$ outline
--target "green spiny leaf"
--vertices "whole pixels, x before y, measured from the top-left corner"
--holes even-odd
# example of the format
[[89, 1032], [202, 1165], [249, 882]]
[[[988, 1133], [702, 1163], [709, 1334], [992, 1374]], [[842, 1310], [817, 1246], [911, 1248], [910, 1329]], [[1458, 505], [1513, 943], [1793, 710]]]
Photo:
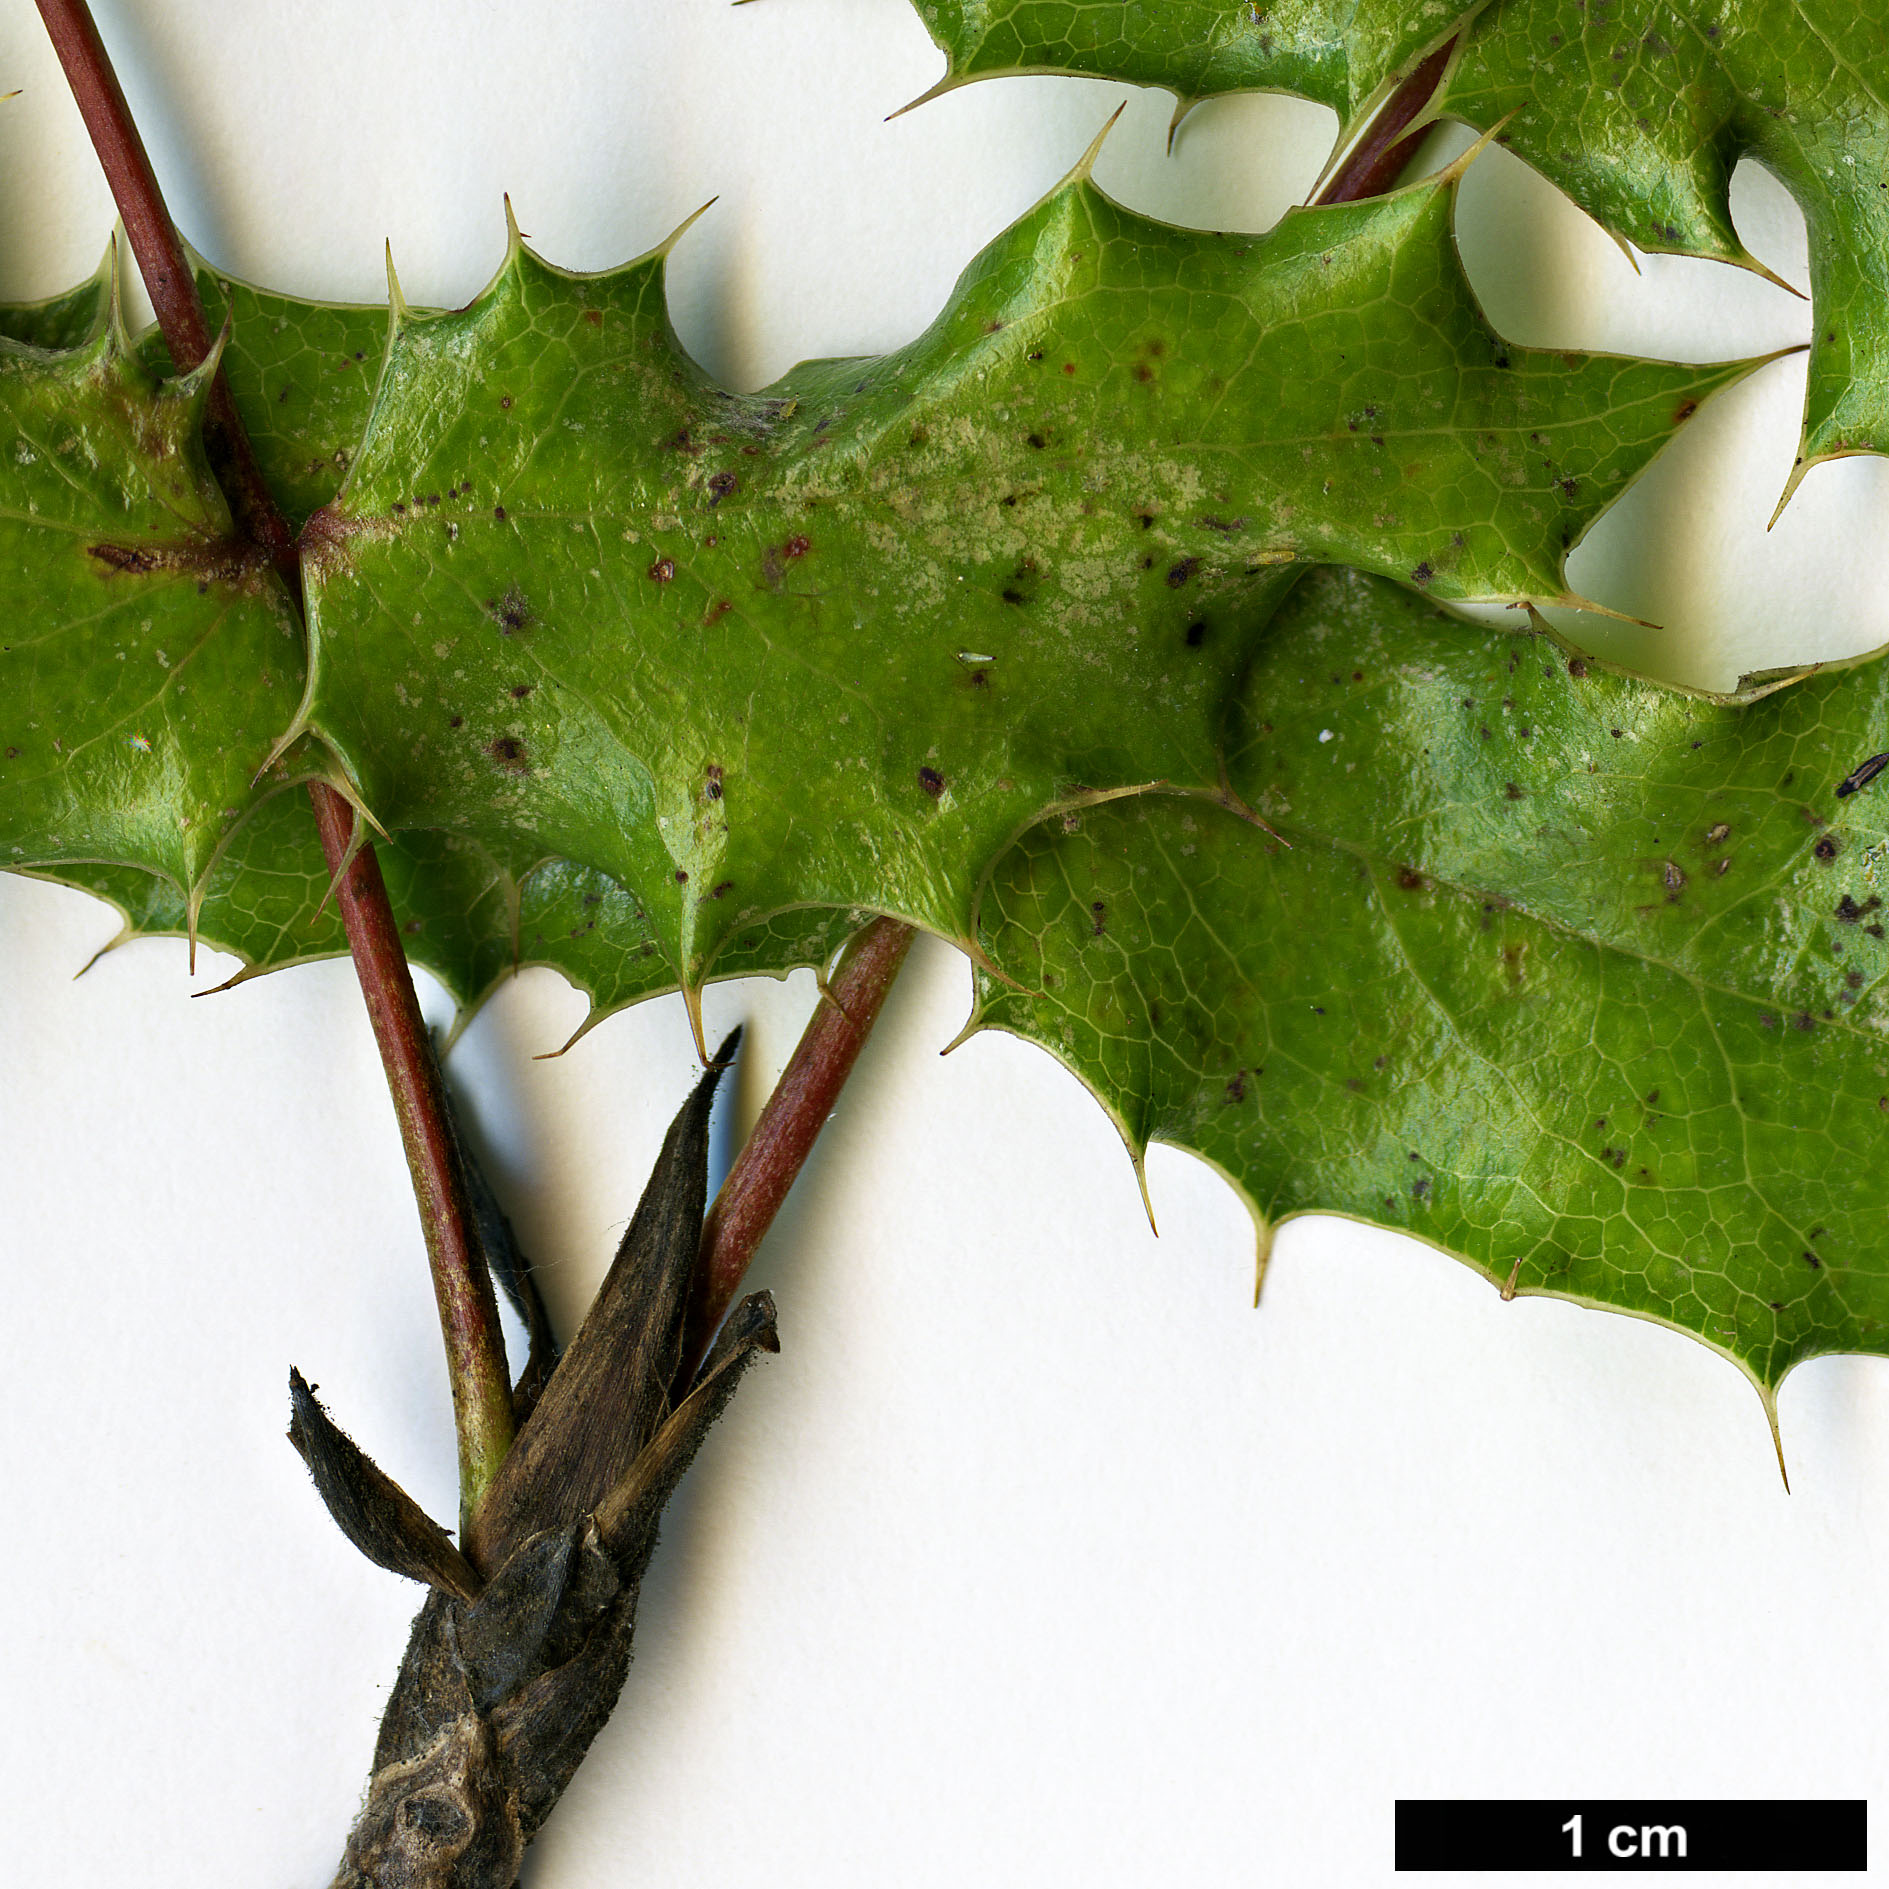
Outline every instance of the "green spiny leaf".
[[166, 875], [187, 899], [196, 893], [221, 841], [250, 802], [250, 780], [267, 757], [303, 680], [303, 643], [292, 609], [272, 573], [232, 539], [226, 508], [203, 460], [198, 433], [206, 375], [160, 384], [133, 355], [96, 284], [16, 322], [55, 340], [66, 337], [88, 295], [94, 324], [83, 343], [61, 354], [0, 339], [0, 404], [12, 442], [0, 531], [0, 807], [0, 858], [22, 868], [76, 862], [136, 865]]
[[1778, 177], [1803, 209], [1808, 226], [1815, 316], [1803, 432], [1792, 484], [1819, 458], [1889, 450], [1889, 334], [1881, 317], [1889, 292], [1889, 15], [1828, 0], [1639, 0], [1599, 7], [1576, 0], [1499, 0], [1473, 26], [1450, 83], [1444, 109], [1481, 129], [1506, 121], [1501, 139], [1611, 229], [1643, 248], [1753, 263], [1730, 219], [1729, 178], [1739, 158], [1753, 157]]
[[[376, 850], [411, 961], [436, 977], [456, 1003], [461, 1027], [503, 980], [528, 965], [551, 967], [591, 1000], [585, 1030], [619, 1008], [677, 988], [639, 903], [604, 875], [549, 858], [515, 878], [468, 841], [415, 828], [378, 841]], [[195, 934], [201, 943], [242, 960], [236, 981], [291, 965], [345, 954], [348, 950], [305, 799], [298, 791], [280, 791], [265, 801], [238, 831], [216, 863], [196, 917]], [[840, 909], [808, 908], [783, 913], [738, 935], [716, 964], [715, 977], [778, 975], [828, 962], [865, 915]], [[126, 922], [109, 949], [139, 937], [184, 936], [191, 930], [187, 904], [171, 880], [126, 866], [74, 866], [43, 874], [114, 904]]]
[[490, 289], [461, 314], [400, 321], [365, 443], [339, 499], [311, 525], [308, 588], [315, 659], [305, 724], [334, 746], [382, 822], [462, 833], [498, 857], [551, 854], [579, 861], [637, 892], [685, 985], [699, 982], [729, 939], [774, 912], [811, 903], [890, 910], [963, 940], [979, 873], [1013, 832], [1050, 805], [1157, 782], [1217, 790], [1223, 704], [1295, 561], [1344, 559], [1448, 597], [1563, 598], [1566, 550], [1708, 392], [1745, 372], [1513, 350], [1483, 324], [1453, 255], [1450, 178], [1365, 204], [1296, 212], [1265, 239], [1177, 231], [1117, 207], [1078, 174], [984, 252], [924, 337], [884, 359], [807, 365], [758, 397], [718, 390], [686, 359], [666, 321], [660, 253], [597, 278], [557, 272], [517, 244]]
[[1039, 1040], [1081, 1073], [1116, 1117], [1135, 1156], [1154, 1138], [1196, 1150], [1247, 1195], [1263, 1233], [1297, 1212], [1329, 1210], [1419, 1234], [1507, 1285], [1652, 1317], [1690, 1332], [1743, 1364], [1769, 1399], [1791, 1365], [1826, 1351], [1889, 1351], [1889, 1248], [1883, 1240], [1878, 1172], [1889, 1133], [1889, 809], [1870, 791], [1837, 793], [1889, 726], [1889, 668], [1874, 660], [1740, 702], [1691, 696], [1572, 657], [1555, 641], [1471, 631], [1377, 580], [1326, 571], [1307, 581], [1281, 611], [1243, 691], [1228, 766], [1234, 788], [1272, 821], [1288, 846], [1200, 800], [1146, 796], [1044, 824], [998, 862], [980, 914], [980, 940], [1014, 985], [980, 979], [980, 1021]]
[[979, 78], [1024, 72], [1083, 73], [1171, 90], [1184, 106], [1207, 97], [1236, 91], [1287, 91], [1323, 102], [1350, 124], [1393, 78], [1460, 29], [1480, 5], [1415, 9], [1386, 0], [1279, 0], [1269, 5], [1229, 5], [1209, 0], [990, 0], [913, 0], [917, 11], [948, 62], [947, 76], [928, 98]]
[[[231, 339], [223, 357], [227, 378], [267, 485], [295, 529], [335, 496], [366, 426], [389, 330], [386, 307], [319, 303], [263, 290], [212, 269], [198, 258], [195, 275], [212, 330], [229, 323]], [[156, 375], [174, 372], [163, 337], [154, 327], [138, 339], [139, 356]]]
[[1347, 129], [1429, 49], [1462, 29], [1463, 39], [1438, 110], [1484, 130], [1501, 125], [1501, 139], [1609, 228], [1642, 248], [1755, 265], [1732, 224], [1728, 183], [1738, 159], [1751, 156], [1779, 176], [1807, 215], [1816, 316], [1802, 442], [1791, 484], [1822, 457], [1889, 450], [1889, 337], [1880, 318], [1889, 277], [1889, 16], [1836, 0], [1499, 0], [1477, 10], [1424, 13], [1293, 0], [1274, 7], [1221, 7], [1190, 0], [913, 0], [950, 65], [941, 91], [974, 78], [1024, 71], [1076, 72], [1175, 90], [1183, 105], [1216, 93], [1283, 89], [1331, 104]]
[[[617, 1008], [676, 987], [639, 903], [604, 876], [555, 859], [529, 859], [515, 871], [490, 858], [473, 841], [411, 828], [383, 839], [377, 851], [414, 960], [437, 976], [457, 1003], [462, 1023], [504, 977], [523, 965], [549, 964], [592, 1000], [587, 1027]], [[213, 325], [231, 322], [223, 362], [267, 480], [298, 524], [335, 495], [369, 412], [389, 325], [385, 308], [316, 304], [263, 291], [199, 265], [199, 281]], [[199, 884], [194, 934], [205, 943], [242, 961], [241, 977], [347, 952], [308, 807], [279, 781], [324, 771], [319, 752], [304, 750], [253, 807], [244, 795], [240, 820], [226, 821], [208, 878]], [[193, 916], [181, 881], [160, 868], [107, 861], [38, 865], [38, 874], [88, 891], [118, 907], [126, 922], [114, 946], [140, 936], [190, 936]], [[862, 918], [839, 909], [801, 909], [748, 929], [733, 941], [715, 975], [775, 974], [826, 962]], [[93, 279], [44, 303], [0, 307], [0, 334], [34, 348], [66, 352], [101, 335], [111, 315], [110, 254]], [[136, 340], [135, 359], [154, 381], [173, 372], [168, 351], [155, 328]]]

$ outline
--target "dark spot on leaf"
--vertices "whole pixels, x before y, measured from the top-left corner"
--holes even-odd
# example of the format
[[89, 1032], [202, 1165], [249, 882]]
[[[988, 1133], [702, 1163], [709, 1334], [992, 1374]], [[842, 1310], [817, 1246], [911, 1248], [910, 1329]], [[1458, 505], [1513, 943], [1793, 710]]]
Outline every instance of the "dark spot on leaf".
[[1865, 975], [1861, 970], [1853, 968], [1846, 972], [1844, 981], [1849, 990], [1854, 991], [1860, 990], [1865, 982]]
[[1207, 634], [1207, 625], [1204, 621], [1196, 620], [1188, 625], [1184, 639], [1187, 647], [1197, 649], [1201, 647]]
[[1415, 566], [1411, 574], [1412, 582], [1421, 588], [1433, 580], [1436, 572], [1426, 559]]
[[674, 879], [677, 884], [687, 884], [689, 875], [686, 870], [680, 869], [676, 869], [673, 875]]
[[945, 785], [944, 778], [938, 771], [928, 766], [921, 766], [918, 770], [918, 782], [925, 793], [935, 800], [942, 795]]
[[1131, 370], [1135, 379], [1141, 383], [1151, 382], [1154, 377], [1153, 371], [1145, 362], [1135, 362]]
[[455, 730], [463, 725], [463, 717], [459, 715], [455, 715], [449, 718], [448, 727]]
[[487, 744], [486, 752], [502, 770], [516, 774], [529, 772], [529, 761], [522, 743], [513, 736], [501, 736]]
[[1406, 866], [1399, 870], [1398, 883], [1401, 889], [1408, 891], [1421, 891], [1426, 888], [1427, 882], [1423, 874], [1412, 867]]
[[520, 633], [530, 628], [537, 620], [520, 587], [514, 583], [497, 602], [488, 602], [486, 607], [499, 623], [502, 634], [510, 635]]
[[1524, 797], [1524, 790], [1517, 784], [1511, 781], [1506, 783], [1504, 789], [1506, 797], [1512, 801], [1518, 801]]
[[704, 625], [706, 627], [718, 621], [733, 608], [732, 602], [724, 598], [716, 601], [705, 614]]
[[1802, 1254], [1802, 1258], [1805, 1264], [1813, 1270], [1821, 1269], [1821, 1261], [1817, 1255], [1806, 1249]]
[[676, 565], [672, 558], [666, 556], [655, 559], [648, 569], [647, 575], [653, 581], [659, 584], [666, 584], [673, 580], [676, 574]]
[[1889, 765], [1889, 753], [1881, 753], [1864, 760], [1837, 786], [1836, 793], [1838, 797], [1848, 797], [1869, 784]]
[[88, 554], [112, 570], [128, 574], [145, 574], [165, 568], [168, 561], [164, 554], [151, 548], [121, 546], [110, 544], [94, 544], [87, 548]]
[[1247, 1072], [1242, 1068], [1225, 1084], [1225, 1101], [1229, 1104], [1235, 1104], [1244, 1100], [1247, 1092], [1246, 1081]]
[[1576, 680], [1584, 679], [1589, 675], [1588, 664], [1581, 657], [1573, 657], [1567, 661], [1567, 673]]
[[1199, 558], [1182, 558], [1168, 569], [1165, 580], [1168, 587], [1177, 589], [1184, 587], [1198, 567]]
[[812, 548], [810, 539], [803, 535], [796, 535], [789, 538], [782, 547], [782, 555], [789, 560], [797, 560], [807, 555]]
[[533, 693], [533, 685], [521, 683], [512, 687], [510, 693], [514, 699], [521, 700], [528, 698]]
[[1808, 1011], [1800, 1011], [1791, 1020], [1792, 1027], [1802, 1033], [1808, 1033], [1814, 1030], [1815, 1021]]
[[711, 764], [707, 767], [704, 791], [707, 798], [712, 801], [722, 800], [724, 791], [723, 782], [724, 769], [718, 764]]
[[1837, 836], [1830, 834], [1825, 834], [1818, 839], [1812, 849], [1815, 857], [1821, 862], [1826, 864], [1834, 860], [1841, 852], [1841, 843]]
[[499, 403], [502, 409], [509, 410], [513, 404], [512, 396], [506, 394], [501, 396]]
[[1091, 903], [1092, 935], [1100, 938], [1106, 934], [1106, 903], [1100, 899]]
[[1027, 437], [1026, 443], [1033, 449], [1042, 450], [1046, 447], [1046, 441], [1043, 435], [1033, 431]]
[[735, 881], [723, 881], [717, 883], [712, 890], [710, 896], [714, 899], [720, 899], [729, 891], [733, 889]]
[[725, 498], [733, 494], [738, 488], [739, 480], [734, 472], [725, 470], [714, 475], [708, 480], [708, 489], [711, 495], [710, 505], [717, 505]]
[[507, 513], [505, 508], [501, 503], [493, 507], [493, 518], [499, 522], [505, 522], [507, 518]]
[[1697, 410], [1699, 403], [1697, 399], [1687, 397], [1678, 403], [1672, 412], [1672, 424], [1679, 425], [1690, 419]]
[[1411, 1193], [1416, 1200], [1423, 1201], [1429, 1193], [1431, 1184], [1428, 1177], [1419, 1177], [1411, 1184]]

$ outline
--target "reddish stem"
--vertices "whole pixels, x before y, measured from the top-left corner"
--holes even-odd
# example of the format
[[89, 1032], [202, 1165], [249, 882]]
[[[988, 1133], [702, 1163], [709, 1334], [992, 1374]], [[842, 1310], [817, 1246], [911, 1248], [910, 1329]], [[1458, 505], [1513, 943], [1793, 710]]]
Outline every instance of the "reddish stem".
[[[213, 345], [191, 266], [85, 0], [37, 0], [38, 8], [106, 175], [174, 365], [181, 374], [196, 369], [208, 356]], [[300, 582], [294, 535], [268, 488], [220, 366], [210, 388], [204, 422], [205, 449], [241, 536], [269, 557], [299, 600]]]
[[[439, 1072], [375, 853], [364, 843], [348, 858], [355, 813], [343, 796], [318, 781], [309, 790], [325, 856], [337, 882], [339, 908], [391, 1090], [421, 1216], [445, 1342], [459, 1445], [463, 1517], [468, 1520], [513, 1438], [512, 1398], [493, 1286], [478, 1240]], [[109, 183], [175, 367], [186, 373], [206, 360], [212, 343], [193, 272], [85, 0], [36, 0]], [[294, 534], [266, 484], [220, 368], [211, 389], [205, 421], [206, 450], [239, 532], [280, 570], [299, 606], [302, 590]]]
[[897, 920], [881, 916], [850, 941], [788, 1065], [706, 1217], [683, 1348], [684, 1380], [691, 1377], [737, 1290], [752, 1257], [828, 1119], [910, 947], [914, 928]]
[[494, 1290], [471, 1209], [441, 1075], [375, 853], [364, 843], [349, 857], [356, 815], [345, 797], [321, 782], [308, 787], [325, 858], [337, 881], [336, 896], [399, 1122], [423, 1229], [447, 1355], [458, 1439], [463, 1512], [469, 1519], [513, 1439], [513, 1402]]
[[1457, 42], [1453, 38], [1432, 52], [1399, 84], [1315, 200], [1322, 205], [1350, 202], [1387, 192], [1395, 186], [1429, 130], [1427, 125], [1412, 133], [1408, 128], [1436, 95]]

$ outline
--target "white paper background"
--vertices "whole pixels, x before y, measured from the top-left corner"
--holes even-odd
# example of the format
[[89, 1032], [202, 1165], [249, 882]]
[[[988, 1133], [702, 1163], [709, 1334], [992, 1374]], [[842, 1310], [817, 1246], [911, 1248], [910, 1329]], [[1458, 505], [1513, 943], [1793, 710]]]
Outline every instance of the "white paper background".
[[[1823, 1360], [1798, 1372], [1781, 1399], [1795, 1495], [1783, 1494], [1757, 1399], [1721, 1359], [1655, 1327], [1495, 1293], [1415, 1243], [1325, 1220], [1288, 1227], [1255, 1314], [1250, 1227], [1231, 1193], [1195, 1162], [1156, 1152], [1157, 1243], [1104, 1117], [1045, 1056], [991, 1037], [939, 1061], [969, 998], [963, 961], [925, 942], [756, 1272], [780, 1299], [784, 1352], [754, 1373], [676, 1503], [650, 1580], [626, 1699], [527, 1866], [531, 1886], [1387, 1883], [1397, 1795], [1866, 1795], [1883, 1773], [1889, 1378], [1876, 1360]], [[453, 1511], [451, 1434], [420, 1241], [352, 972], [322, 965], [193, 1004], [230, 966], [145, 942], [70, 980], [115, 921], [79, 895], [0, 878], [6, 1317], [0, 1325], [0, 1434], [6, 1449], [0, 1793], [6, 1876], [37, 1885], [325, 1885], [418, 1592], [369, 1567], [332, 1531], [282, 1433], [291, 1361], [378, 1459], [441, 1517]], [[1024, 80], [977, 86], [886, 124], [940, 69], [905, 0], [584, 0], [500, 6], [479, 0], [108, 0], [98, 15], [182, 227], [219, 265], [297, 293], [378, 298], [387, 237], [413, 302], [464, 301], [502, 254], [501, 191], [551, 260], [595, 269], [644, 249], [717, 191], [671, 269], [676, 325], [711, 371], [751, 387], [804, 356], [884, 349], [922, 327], [969, 256], [1067, 169], [1122, 94], [1086, 81]], [[1711, 406], [1582, 553], [1574, 575], [1610, 605], [1664, 622], [1644, 659], [1688, 681], [1889, 641], [1885, 469], [1867, 460], [1818, 470], [1775, 532], [1762, 531], [1791, 456], [1802, 369], [1783, 361]], [[550, 974], [529, 973], [492, 1003], [454, 1055], [496, 1175], [568, 1330], [594, 1287], [693, 1064], [679, 1007], [647, 1005], [548, 1063], [582, 1007]], [[1807, 305], [1749, 276], [1623, 254], [1512, 160], [1490, 155], [1463, 191], [1464, 252], [1493, 316], [1517, 340], [1714, 357], [1801, 341]], [[107, 197], [27, 0], [0, 0], [0, 140], [0, 295], [49, 294], [91, 269], [111, 219]], [[1201, 110], [1167, 159], [1165, 96], [1134, 95], [1096, 174], [1129, 204], [1184, 222], [1263, 229], [1318, 173], [1332, 121], [1289, 99], [1230, 100]], [[709, 1023], [756, 1026], [731, 1115], [749, 1120], [813, 1000], [808, 979], [712, 992]], [[1746, 171], [1735, 196], [1752, 247], [1801, 284], [1802, 224], [1775, 185]]]

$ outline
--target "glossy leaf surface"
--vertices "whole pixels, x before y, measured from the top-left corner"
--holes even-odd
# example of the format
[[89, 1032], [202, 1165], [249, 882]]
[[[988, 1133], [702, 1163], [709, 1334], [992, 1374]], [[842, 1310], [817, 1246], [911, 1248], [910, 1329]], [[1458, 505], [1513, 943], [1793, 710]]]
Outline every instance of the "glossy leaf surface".
[[1889, 344], [1881, 319], [1889, 278], [1889, 15], [1836, 0], [1496, 0], [1479, 10], [1419, 10], [1303, 4], [1231, 8], [1174, 0], [914, 0], [949, 63], [946, 85], [1013, 71], [1075, 72], [1173, 89], [1183, 102], [1240, 90], [1289, 90], [1331, 105], [1346, 124], [1459, 25], [1464, 38], [1438, 109], [1483, 131], [1500, 124], [1502, 141], [1612, 230], [1643, 249], [1751, 263], [1732, 221], [1728, 184], [1737, 161], [1750, 156], [1778, 175], [1806, 213], [1816, 316], [1801, 455], [1792, 479], [1821, 457], [1889, 449]]
[[0, 404], [10, 442], [0, 516], [0, 855], [16, 867], [83, 862], [134, 863], [164, 874], [187, 899], [199, 890], [219, 846], [250, 803], [250, 779], [267, 758], [302, 682], [304, 646], [294, 614], [274, 575], [231, 539], [227, 510], [204, 462], [198, 434], [205, 379], [158, 382], [131, 352], [107, 306], [94, 300], [92, 329], [81, 345], [60, 354], [0, 338]]
[[1889, 1130], [1889, 808], [1876, 789], [1837, 793], [1889, 724], [1889, 674], [1878, 660], [1799, 682], [1742, 705], [1693, 697], [1586, 663], [1552, 640], [1475, 631], [1377, 580], [1320, 572], [1281, 611], [1244, 690], [1228, 765], [1235, 788], [1272, 821], [1289, 847], [1199, 800], [1146, 796], [1040, 826], [998, 864], [981, 913], [980, 940], [1019, 989], [981, 978], [981, 1020], [1044, 1042], [1095, 1088], [1137, 1153], [1154, 1138], [1196, 1150], [1241, 1187], [1262, 1231], [1301, 1211], [1332, 1211], [1417, 1233], [1518, 1291], [1550, 1292], [1675, 1324], [1736, 1358], [1769, 1397], [1792, 1364], [1826, 1351], [1889, 1347], [1889, 1260], [1878, 1181]]
[[455, 831], [499, 857], [564, 856], [636, 890], [683, 982], [698, 982], [731, 936], [777, 911], [810, 903], [885, 909], [962, 940], [983, 865], [1045, 807], [1156, 782], [1216, 789], [1223, 706], [1292, 563], [1351, 561], [1446, 597], [1562, 598], [1566, 550], [1710, 391], [1743, 372], [1513, 350], [1482, 323], [1453, 255], [1448, 180], [1364, 204], [1296, 213], [1265, 239], [1183, 232], [1122, 210], [1077, 175], [984, 252], [926, 335], [881, 360], [808, 364], [760, 396], [726, 394], [690, 364], [667, 325], [660, 254], [599, 278], [564, 275], [517, 245], [492, 287], [462, 314], [402, 321], [364, 445], [339, 499], [313, 523], [308, 568], [315, 660], [306, 724], [334, 747], [383, 823]]

